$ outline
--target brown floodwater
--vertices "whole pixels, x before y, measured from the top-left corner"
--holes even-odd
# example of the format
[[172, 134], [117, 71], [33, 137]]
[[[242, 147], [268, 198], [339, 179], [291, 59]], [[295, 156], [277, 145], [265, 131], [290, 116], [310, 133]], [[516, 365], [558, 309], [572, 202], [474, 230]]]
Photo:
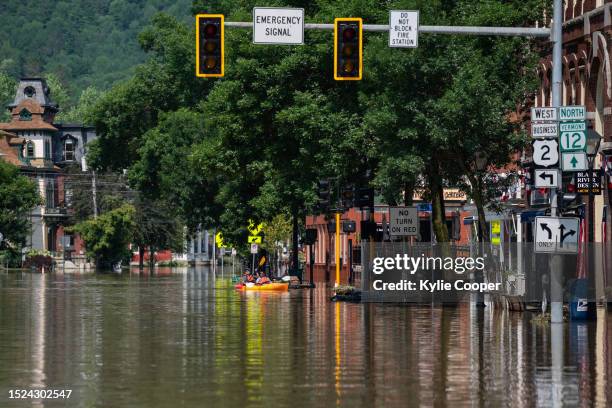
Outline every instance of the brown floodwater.
[[[216, 276], [207, 268], [193, 269], [159, 269], [154, 275], [131, 273], [121, 275], [0, 273], [0, 407], [38, 406], [43, 407], [320, 407], [500, 406], [517, 407], [548, 406], [610, 406], [612, 402], [612, 314], [599, 309], [596, 321], [585, 324], [565, 323], [553, 338], [550, 327], [533, 324], [530, 314], [475, 308], [466, 303], [457, 308], [437, 308], [382, 304], [331, 303], [329, 289], [293, 290], [288, 293], [242, 293], [234, 290], [228, 277], [232, 268]], [[9, 389], [72, 389], [69, 400], [10, 400]]]

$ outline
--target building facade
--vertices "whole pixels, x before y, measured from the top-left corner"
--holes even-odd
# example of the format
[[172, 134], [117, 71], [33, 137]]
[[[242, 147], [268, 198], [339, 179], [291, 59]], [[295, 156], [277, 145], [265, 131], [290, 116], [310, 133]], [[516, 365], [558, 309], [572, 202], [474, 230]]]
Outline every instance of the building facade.
[[88, 143], [96, 138], [95, 130], [91, 127], [75, 124], [66, 124], [54, 122], [60, 107], [52, 100], [51, 91], [43, 78], [21, 78], [13, 102], [7, 106], [11, 114], [11, 121], [0, 124], [4, 141], [2, 145], [11, 152], [1, 157], [6, 160], [9, 156], [14, 165], [18, 165], [23, 173], [35, 180], [45, 203], [31, 213], [31, 232], [27, 244], [30, 249], [49, 252], [62, 257], [67, 252], [78, 258], [83, 256], [82, 243], [79, 238], [65, 233], [64, 228], [70, 216], [70, 187], [65, 183], [64, 170], [67, 166], [74, 165], [84, 169]]
[[[587, 112], [587, 127], [591, 133], [601, 138], [597, 151], [593, 157], [593, 169], [602, 176], [602, 193], [591, 196], [579, 194], [574, 204], [577, 209], [577, 214], [584, 224], [584, 241], [593, 243], [596, 250], [589, 256], [579, 257], [577, 263], [590, 262], [588, 269], [594, 282], [598, 298], [604, 296], [605, 288], [612, 284], [612, 260], [611, 225], [608, 221], [612, 198], [612, 111], [612, 71], [610, 55], [612, 48], [612, 2], [605, 0], [567, 0], [564, 5], [563, 38], [563, 76], [562, 105], [585, 105]], [[535, 106], [550, 106], [552, 101], [552, 47], [547, 45], [544, 49], [538, 68], [540, 87], [535, 99]], [[532, 209], [545, 208], [550, 205], [550, 196], [548, 191], [534, 189], [529, 181], [526, 185], [528, 191], [529, 203]], [[563, 191], [575, 189], [576, 181], [572, 174], [564, 173]], [[528, 154], [523, 161], [525, 172], [532, 175], [533, 167]]]

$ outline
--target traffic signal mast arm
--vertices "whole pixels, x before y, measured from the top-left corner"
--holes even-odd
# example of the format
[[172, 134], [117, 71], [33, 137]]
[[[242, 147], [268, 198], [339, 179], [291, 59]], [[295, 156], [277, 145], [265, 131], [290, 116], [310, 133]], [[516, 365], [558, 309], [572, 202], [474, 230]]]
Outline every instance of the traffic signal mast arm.
[[[504, 36], [521, 36], [539, 38], [548, 38], [551, 34], [550, 28], [522, 27], [489, 27], [467, 26], [433, 26], [419, 25], [419, 33], [442, 34], [453, 34], [476, 35], [491, 36], [489, 35]], [[303, 27], [307, 30], [323, 30], [334, 31], [334, 24], [305, 23]], [[389, 32], [389, 25], [368, 24], [362, 24], [363, 31], [380, 32]], [[226, 22], [224, 27], [252, 29], [253, 22]]]

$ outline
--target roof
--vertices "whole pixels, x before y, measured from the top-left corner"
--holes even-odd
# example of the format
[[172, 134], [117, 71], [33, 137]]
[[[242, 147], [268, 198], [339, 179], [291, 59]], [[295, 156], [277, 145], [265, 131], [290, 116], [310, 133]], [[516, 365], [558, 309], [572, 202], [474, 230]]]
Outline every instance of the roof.
[[23, 130], [48, 130], [55, 131], [59, 130], [52, 125], [48, 123], [43, 121], [41, 117], [33, 114], [31, 121], [22, 121], [14, 116], [12, 121], [8, 123], [0, 123], [0, 130], [16, 131]]
[[12, 146], [11, 139], [17, 136], [10, 133], [0, 130], [0, 159], [17, 166], [22, 167], [24, 164], [20, 161], [18, 156], [15, 150]]
[[25, 107], [28, 111], [33, 114], [44, 114], [44, 108], [39, 104], [35, 101], [31, 99], [24, 100], [16, 106], [12, 108], [12, 115], [18, 115]]

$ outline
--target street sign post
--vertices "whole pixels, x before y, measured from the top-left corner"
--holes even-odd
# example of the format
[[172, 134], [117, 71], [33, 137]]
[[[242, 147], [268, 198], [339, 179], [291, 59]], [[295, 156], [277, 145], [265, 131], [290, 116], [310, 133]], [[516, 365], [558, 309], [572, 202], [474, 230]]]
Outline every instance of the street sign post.
[[258, 244], [256, 243], [252, 243], [250, 247], [250, 253], [253, 254], [257, 254], [258, 252]]
[[558, 188], [560, 185], [561, 176], [560, 178], [560, 171], [557, 169], [536, 169], [534, 174], [535, 178], [535, 188]]
[[579, 235], [579, 218], [543, 217], [535, 217], [536, 224], [535, 243], [535, 252], [540, 253], [577, 253], [578, 249]]
[[285, 8], [255, 7], [253, 10], [253, 44], [298, 45], [304, 44], [304, 9], [300, 8]]
[[553, 107], [532, 107], [531, 110], [531, 122], [540, 122], [544, 121], [553, 122], [558, 120], [557, 108]]
[[418, 48], [419, 15], [419, 11], [407, 11], [393, 10], [390, 11], [389, 24], [389, 47], [406, 48]]
[[562, 168], [564, 172], [583, 171], [587, 171], [588, 167], [587, 157], [585, 152], [567, 152], [562, 154]]
[[593, 171], [579, 172], [576, 173], [576, 192], [579, 194], [586, 194], [601, 195], [601, 178], [600, 174], [598, 170], [591, 170]]
[[418, 236], [418, 224], [419, 226], [418, 212], [416, 207], [389, 207], [389, 222], [390, 236]]
[[532, 123], [531, 128], [531, 134], [533, 138], [555, 138], [559, 135], [558, 131], [559, 129], [557, 123]]
[[533, 150], [533, 161], [536, 167], [544, 167], [544, 168], [556, 166], [559, 162], [558, 145], [557, 140], [553, 139], [537, 139], [532, 142]]

